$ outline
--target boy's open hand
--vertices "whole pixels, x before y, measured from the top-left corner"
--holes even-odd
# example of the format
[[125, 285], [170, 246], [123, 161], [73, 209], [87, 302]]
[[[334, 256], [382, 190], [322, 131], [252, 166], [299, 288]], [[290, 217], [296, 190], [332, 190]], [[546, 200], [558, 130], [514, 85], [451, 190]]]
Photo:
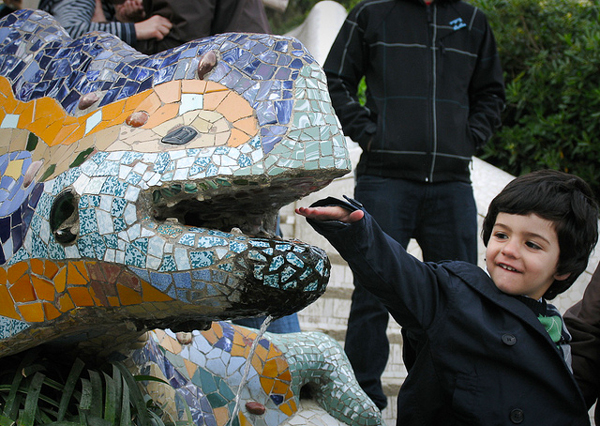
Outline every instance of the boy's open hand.
[[300, 207], [295, 210], [296, 213], [307, 218], [320, 221], [337, 220], [346, 223], [352, 223], [361, 220], [364, 216], [364, 212], [361, 210], [356, 210], [351, 212], [340, 206], [327, 206], [323, 207]]

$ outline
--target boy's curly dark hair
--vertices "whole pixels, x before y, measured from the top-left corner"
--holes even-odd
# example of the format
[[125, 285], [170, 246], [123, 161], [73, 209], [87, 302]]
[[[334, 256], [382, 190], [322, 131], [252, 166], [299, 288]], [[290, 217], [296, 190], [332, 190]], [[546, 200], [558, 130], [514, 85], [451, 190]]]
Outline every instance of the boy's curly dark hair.
[[524, 215], [535, 214], [544, 219], [554, 222], [554, 227], [557, 233], [560, 251], [557, 269], [558, 274], [570, 273], [569, 277], [561, 282], [555, 280], [544, 295], [545, 299], [552, 299], [569, 288], [581, 273], [586, 269], [589, 257], [598, 240], [598, 206], [593, 197], [593, 193], [587, 183], [579, 177], [555, 170], [540, 170], [516, 178], [507, 185], [491, 202], [483, 224], [482, 235], [484, 243], [487, 247], [498, 213]]

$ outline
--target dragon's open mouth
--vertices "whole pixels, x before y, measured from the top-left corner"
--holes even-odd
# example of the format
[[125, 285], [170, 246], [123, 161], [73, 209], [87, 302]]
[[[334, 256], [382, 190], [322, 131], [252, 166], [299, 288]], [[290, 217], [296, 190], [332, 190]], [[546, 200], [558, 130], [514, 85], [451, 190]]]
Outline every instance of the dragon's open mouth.
[[280, 208], [294, 201], [302, 196], [307, 185], [314, 186], [314, 180], [305, 178], [289, 179], [287, 184], [239, 179], [231, 181], [223, 179], [216, 179], [199, 183], [173, 184], [167, 187], [152, 190], [151, 195], [147, 195], [146, 199], [151, 198], [151, 216], [158, 222], [173, 220], [187, 227], [211, 229], [226, 232], [240, 233], [256, 237], [272, 237], [276, 234], [277, 215]]
[[234, 195], [219, 195], [201, 201], [194, 197], [181, 199], [174, 204], [170, 202], [163, 202], [153, 203], [153, 216], [159, 223], [169, 219], [175, 219], [179, 224], [190, 227], [211, 229], [226, 232], [239, 232], [253, 236], [271, 236], [275, 233], [277, 212], [280, 204], [269, 202], [269, 197], [261, 191], [254, 193], [245, 191]]

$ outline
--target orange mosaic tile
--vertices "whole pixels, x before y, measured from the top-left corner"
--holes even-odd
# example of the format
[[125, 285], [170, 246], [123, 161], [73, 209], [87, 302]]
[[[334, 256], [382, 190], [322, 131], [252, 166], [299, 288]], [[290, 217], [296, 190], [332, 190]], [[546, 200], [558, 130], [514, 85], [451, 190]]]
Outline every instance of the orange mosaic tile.
[[226, 426], [229, 420], [229, 410], [227, 406], [222, 407], [214, 408], [213, 409], [213, 413], [217, 422], [218, 426]]
[[277, 377], [278, 373], [278, 369], [276, 361], [272, 359], [266, 362], [265, 361], [263, 368], [262, 373], [264, 376], [273, 378]]
[[[260, 377], [260, 382], [263, 389], [268, 395], [272, 392], [275, 382], [275, 381], [276, 380], [265, 377]], [[256, 370], [259, 371], [261, 370]]]
[[72, 300], [69, 294], [68, 293], [64, 293], [58, 297], [57, 304], [58, 309], [62, 312], [67, 312], [75, 308], [75, 305]]
[[118, 297], [107, 297], [108, 302], [110, 306], [115, 307], [120, 306], [120, 299], [119, 301]]
[[23, 319], [28, 322], [44, 322], [45, 318], [43, 307], [41, 302], [35, 302], [33, 303], [18, 305], [18, 309]]
[[219, 106], [219, 110], [230, 122], [234, 123], [238, 120], [243, 118], [252, 117], [254, 112], [254, 110], [247, 101], [235, 92], [229, 92], [225, 99], [221, 102]]
[[286, 370], [279, 374], [278, 378], [283, 381], [290, 382], [291, 382], [292, 378], [291, 373], [289, 369], [286, 369]]
[[150, 115], [149, 119], [143, 127], [144, 128], [151, 128], [160, 124], [177, 116], [179, 108], [179, 104], [167, 104], [160, 107], [157, 111]]
[[12, 298], [16, 303], [27, 302], [31, 302], [37, 299], [32, 285], [28, 276], [23, 276], [15, 283], [11, 286], [9, 290], [12, 296]]
[[142, 300], [145, 302], [160, 302], [169, 301], [173, 300], [173, 298], [163, 293], [148, 283], [143, 281], [141, 282], [142, 288]]
[[206, 81], [202, 80], [182, 80], [182, 92], [185, 93], [204, 93], [206, 90]]
[[44, 261], [40, 259], [34, 258], [29, 261], [30, 265], [30, 269], [32, 273], [39, 275], [44, 275]]
[[63, 314], [53, 305], [49, 303], [42, 302], [42, 304], [46, 320], [51, 320], [59, 317], [59, 316]]
[[236, 147], [248, 141], [249, 137], [249, 135], [235, 128], [234, 128], [232, 129], [231, 130], [231, 135], [228, 140], [227, 143], [228, 146]]
[[228, 96], [228, 92], [222, 91], [207, 93], [204, 96], [204, 108], [207, 110], [218, 110], [219, 106], [223, 100]]
[[54, 262], [49, 260], [45, 260], [44, 265], [45, 267], [43, 275], [50, 280], [54, 278], [57, 273], [62, 265], [60, 266]]
[[181, 84], [179, 80], [175, 80], [169, 82], [157, 85], [154, 88], [155, 91], [162, 103], [166, 104], [171, 103], [179, 102], [181, 99]]
[[291, 403], [284, 403], [280, 405], [279, 408], [283, 413], [289, 416], [292, 416], [295, 412], [297, 410], [293, 410], [290, 404]]
[[79, 261], [75, 262], [67, 262], [67, 281], [69, 286], [76, 285], [87, 285], [90, 281], [84, 261]]
[[226, 87], [218, 83], [208, 80], [206, 83], [205, 93], [211, 93], [221, 91], [228, 91], [230, 90]]
[[55, 290], [54, 285], [50, 282], [41, 278], [35, 276], [31, 276], [31, 282], [35, 290], [35, 293], [38, 299], [49, 301], [54, 301], [55, 297]]
[[289, 384], [285, 383], [280, 380], [275, 380], [275, 381], [272, 392], [276, 394], [285, 394], [289, 389]]
[[72, 299], [74, 303], [77, 307], [94, 306], [94, 301], [86, 287], [69, 287], [67, 290]]
[[193, 377], [196, 372], [198, 369], [198, 365], [192, 362], [185, 358], [184, 357], [183, 361], [189, 378]]
[[140, 294], [136, 291], [130, 288], [124, 286], [120, 284], [117, 284], [117, 289], [121, 303], [121, 304], [125, 306], [130, 305], [134, 305], [138, 304], [142, 302], [142, 298]]
[[19, 262], [9, 267], [7, 277], [9, 283], [13, 284], [29, 270], [29, 265], [25, 262]]
[[57, 292], [60, 293], [64, 292], [66, 288], [66, 286], [67, 268], [63, 266], [56, 274], [53, 280], [54, 285]]
[[0, 315], [11, 318], [19, 319], [20, 317], [15, 308], [15, 304], [8, 290], [4, 285], [0, 284]]
[[[149, 91], [143, 92], [133, 97], [129, 100], [127, 105], [131, 104], [134, 107], [135, 111], [144, 111], [149, 114], [153, 114], [161, 105], [160, 99], [157, 94], [153, 91]], [[134, 106], [134, 100], [140, 103]], [[131, 108], [127, 108], [128, 111]]]
[[253, 426], [244, 415], [241, 411], [239, 414], [239, 416], [240, 426]]

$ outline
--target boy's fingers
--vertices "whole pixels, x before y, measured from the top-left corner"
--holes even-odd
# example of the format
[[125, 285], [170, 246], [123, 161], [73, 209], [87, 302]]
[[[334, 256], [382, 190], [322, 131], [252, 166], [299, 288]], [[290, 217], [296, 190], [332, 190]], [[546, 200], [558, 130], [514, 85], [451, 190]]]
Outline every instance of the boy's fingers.
[[364, 211], [360, 210], [355, 210], [349, 214], [348, 221], [346, 222], [351, 223], [356, 222], [360, 220], [364, 217]]
[[343, 222], [352, 223], [361, 220], [364, 216], [364, 212], [361, 210], [350, 212], [341, 207], [318, 207], [314, 208], [308, 207], [300, 207], [295, 210], [297, 214], [311, 219], [320, 220], [339, 220]]

